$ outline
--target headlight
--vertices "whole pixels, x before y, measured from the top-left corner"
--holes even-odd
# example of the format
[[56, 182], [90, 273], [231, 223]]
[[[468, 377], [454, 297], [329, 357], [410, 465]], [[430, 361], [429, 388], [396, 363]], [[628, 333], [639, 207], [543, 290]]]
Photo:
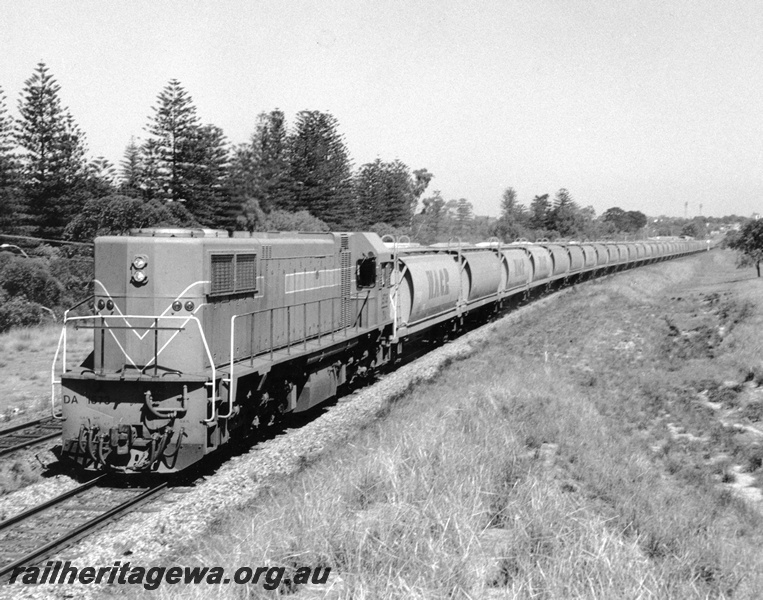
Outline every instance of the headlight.
[[141, 270], [145, 268], [147, 264], [147, 258], [142, 255], [137, 255], [132, 262], [132, 266], [137, 270]]
[[138, 285], [142, 285], [146, 282], [147, 278], [146, 274], [142, 271], [138, 270], [133, 273], [132, 278], [134, 282]]

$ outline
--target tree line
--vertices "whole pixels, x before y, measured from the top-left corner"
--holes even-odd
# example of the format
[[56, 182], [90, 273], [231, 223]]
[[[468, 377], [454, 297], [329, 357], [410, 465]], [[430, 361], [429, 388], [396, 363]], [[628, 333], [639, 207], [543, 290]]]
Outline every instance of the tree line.
[[119, 232], [131, 227], [169, 225], [258, 230], [273, 227], [345, 230], [367, 229], [381, 222], [388, 228], [403, 228], [411, 225], [416, 206], [433, 175], [425, 169], [412, 170], [400, 160], [376, 160], [355, 170], [336, 118], [329, 113], [305, 109], [297, 114], [293, 124], [288, 126], [283, 112], [277, 109], [259, 114], [249, 142], [231, 146], [219, 126], [201, 121], [191, 96], [175, 78], [160, 91], [145, 127], [145, 140], [130, 139], [119, 167], [102, 158], [87, 159], [86, 137], [60, 99], [60, 86], [44, 63], [39, 63], [20, 94], [17, 118], [10, 115], [5, 94], [0, 88], [0, 231], [58, 239], [90, 239], [97, 234]]
[[236, 230], [370, 230], [382, 234], [404, 235], [424, 244], [456, 238], [474, 242], [494, 236], [508, 242], [518, 239], [598, 239], [652, 235], [705, 235], [705, 220], [648, 222], [644, 213], [612, 207], [598, 217], [592, 207], [580, 205], [567, 189], [537, 195], [524, 207], [513, 188], [507, 188], [500, 200], [500, 218], [476, 217], [469, 199], [446, 199], [439, 190], [424, 196], [434, 175], [424, 168], [413, 170], [401, 161], [376, 159], [355, 169], [336, 118], [328, 112], [301, 110], [290, 125], [280, 109], [260, 113], [247, 143], [231, 145], [220, 128], [201, 119], [191, 96], [175, 78], [160, 91], [146, 121], [144, 139], [131, 138], [118, 167], [101, 157], [89, 160], [85, 136], [60, 98], [60, 86], [42, 61], [26, 81], [18, 102], [18, 117], [10, 116], [4, 92], [0, 88], [0, 233], [14, 233], [56, 239], [89, 240], [99, 234], [120, 233], [132, 227], [165, 226], [198, 226]]
[[581, 207], [573, 198], [570, 192], [564, 188], [560, 189], [552, 199], [549, 194], [536, 195], [527, 207], [517, 201], [517, 192], [512, 188], [508, 188], [504, 191], [501, 201], [501, 214], [494, 228], [495, 235], [503, 240], [526, 239], [533, 241], [537, 239], [602, 239], [643, 234], [647, 221], [646, 215], [639, 211], [625, 211], [618, 207], [612, 207], [597, 218], [595, 210], [591, 206]]

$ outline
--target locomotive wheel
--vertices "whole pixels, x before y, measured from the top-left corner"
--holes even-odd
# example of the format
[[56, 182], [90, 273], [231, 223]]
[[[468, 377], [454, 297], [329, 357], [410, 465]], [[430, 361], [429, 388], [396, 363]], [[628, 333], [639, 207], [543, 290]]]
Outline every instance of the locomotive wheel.
[[284, 418], [286, 411], [287, 403], [287, 399], [291, 389], [291, 384], [284, 382], [282, 388], [278, 391], [266, 392], [262, 395], [256, 418], [257, 421], [256, 428], [262, 431], [267, 431], [280, 425]]

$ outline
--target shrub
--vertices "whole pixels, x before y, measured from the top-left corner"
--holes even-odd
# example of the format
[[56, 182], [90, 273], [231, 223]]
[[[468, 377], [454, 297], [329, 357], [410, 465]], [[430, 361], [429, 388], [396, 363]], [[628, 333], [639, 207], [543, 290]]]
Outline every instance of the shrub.
[[98, 235], [116, 235], [124, 233], [133, 228], [142, 228], [158, 226], [183, 227], [199, 227], [198, 223], [185, 207], [177, 203], [164, 204], [156, 200], [144, 201], [139, 199], [116, 195], [89, 200], [78, 215], [68, 224], [64, 232], [64, 238], [81, 241], [90, 241]]
[[41, 305], [35, 302], [31, 302], [23, 297], [15, 297], [0, 306], [0, 331], [5, 331], [13, 327], [36, 325], [40, 323], [42, 316], [42, 310]]
[[48, 307], [57, 305], [63, 289], [61, 283], [51, 274], [49, 264], [45, 259], [16, 258], [6, 263], [0, 274], [0, 286], [9, 297], [22, 297], [29, 302], [43, 305]]
[[265, 223], [264, 229], [274, 231], [295, 231], [318, 232], [326, 232], [330, 230], [328, 225], [321, 220], [313, 216], [307, 211], [301, 211], [294, 213], [279, 210], [275, 210], [268, 214]]
[[51, 274], [61, 283], [63, 292], [59, 302], [62, 308], [66, 309], [77, 303], [85, 297], [92, 294], [92, 283], [94, 272], [94, 262], [92, 256], [81, 256], [65, 257], [52, 258], [49, 266]]

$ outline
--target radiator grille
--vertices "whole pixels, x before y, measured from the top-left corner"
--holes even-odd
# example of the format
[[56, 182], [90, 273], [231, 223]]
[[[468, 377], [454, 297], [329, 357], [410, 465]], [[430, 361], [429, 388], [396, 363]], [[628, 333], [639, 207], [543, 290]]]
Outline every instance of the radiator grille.
[[252, 291], [256, 291], [256, 253], [242, 253], [240, 254], [212, 254], [211, 259], [211, 286], [210, 295], [215, 296]]
[[233, 254], [229, 255], [212, 255], [211, 260], [211, 294], [215, 295], [219, 294], [232, 293], [234, 289], [234, 271]]
[[236, 257], [235, 284], [235, 291], [238, 292], [255, 290], [256, 286], [256, 254], [238, 254]]

